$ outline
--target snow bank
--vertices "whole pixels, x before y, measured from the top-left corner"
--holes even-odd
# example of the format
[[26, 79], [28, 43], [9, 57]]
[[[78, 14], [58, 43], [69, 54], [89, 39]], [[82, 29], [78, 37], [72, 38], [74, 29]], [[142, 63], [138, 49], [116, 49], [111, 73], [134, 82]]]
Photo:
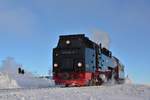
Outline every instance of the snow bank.
[[49, 79], [36, 77], [32, 75], [24, 74], [26, 75], [17, 75], [13, 76], [13, 77], [17, 82], [20, 87], [25, 88], [43, 88], [50, 87], [55, 85], [53, 80], [51, 80]]
[[0, 89], [4, 89], [13, 88], [19, 88], [19, 87], [16, 81], [12, 79], [6, 74], [0, 73]]
[[49, 79], [36, 77], [33, 75], [23, 74], [25, 75], [18, 74], [12, 75], [5, 73], [1, 73], [0, 71], [0, 89], [17, 88], [43, 88], [55, 86], [55, 84], [53, 80]]
[[[25, 74], [18, 74], [18, 67], [22, 66], [21, 65], [16, 63], [14, 59], [10, 57], [6, 58], [2, 63], [2, 65], [0, 71], [2, 73], [3, 73], [0, 78], [0, 87], [1, 89], [4, 88], [16, 87], [25, 88], [43, 88], [53, 86], [55, 85], [53, 80], [42, 78], [40, 78], [25, 70]], [[5, 85], [6, 83], [6, 87]]]

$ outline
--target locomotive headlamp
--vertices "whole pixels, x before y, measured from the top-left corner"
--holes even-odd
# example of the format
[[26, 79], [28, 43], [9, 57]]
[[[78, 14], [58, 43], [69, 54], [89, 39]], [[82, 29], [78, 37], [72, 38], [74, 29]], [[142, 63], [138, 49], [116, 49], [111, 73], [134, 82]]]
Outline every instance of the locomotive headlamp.
[[66, 42], [67, 45], [71, 43], [70, 42], [68, 39]]
[[82, 67], [82, 63], [80, 62], [79, 61], [77, 65], [79, 66], [77, 67]]
[[56, 63], [55, 62], [54, 67], [58, 67], [58, 64]]

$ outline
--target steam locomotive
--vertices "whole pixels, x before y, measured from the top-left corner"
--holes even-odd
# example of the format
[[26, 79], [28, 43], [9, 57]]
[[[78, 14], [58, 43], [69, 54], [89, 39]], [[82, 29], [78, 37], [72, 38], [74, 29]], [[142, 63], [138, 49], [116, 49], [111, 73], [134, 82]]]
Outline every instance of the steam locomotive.
[[108, 50], [106, 48], [102, 48], [101, 44], [99, 44], [99, 45], [89, 39], [83, 34], [77, 34], [75, 35], [63, 35], [59, 37], [59, 41], [56, 48], [53, 49], [53, 80], [54, 78], [56, 84], [58, 85], [73, 86], [83, 86], [96, 85], [100, 85], [111, 80], [115, 80], [116, 83], [123, 83], [124, 79], [124, 65], [120, 63], [120, 62], [116, 57], [112, 56], [112, 53]]

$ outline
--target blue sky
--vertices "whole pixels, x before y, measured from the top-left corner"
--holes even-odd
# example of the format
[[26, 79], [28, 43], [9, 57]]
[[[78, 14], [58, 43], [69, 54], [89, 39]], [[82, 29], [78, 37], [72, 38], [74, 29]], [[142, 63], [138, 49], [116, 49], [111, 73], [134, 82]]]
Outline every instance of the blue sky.
[[24, 68], [30, 71], [35, 72], [39, 74], [48, 74], [48, 70], [51, 68], [52, 62], [52, 48], [55, 47], [58, 40], [58, 36], [62, 34], [83, 33], [87, 34], [85, 35], [91, 38], [92, 30], [94, 29], [103, 30], [109, 33], [111, 40], [110, 49], [113, 53], [113, 55], [117, 56], [123, 62], [126, 67], [126, 73], [137, 83], [150, 83], [150, 44], [149, 46], [150, 40], [150, 1], [148, 0], [0, 0], [0, 61], [4, 59], [9, 56], [14, 57], [17, 62], [23, 64]]

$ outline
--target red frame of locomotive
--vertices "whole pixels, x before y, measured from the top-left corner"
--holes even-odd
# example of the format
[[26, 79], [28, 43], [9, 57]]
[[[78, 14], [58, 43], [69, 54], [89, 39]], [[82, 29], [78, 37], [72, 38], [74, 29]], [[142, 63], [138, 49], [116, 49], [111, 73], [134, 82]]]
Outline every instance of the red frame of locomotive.
[[[109, 70], [104, 72], [99, 70], [98, 68], [94, 73], [88, 72], [77, 72], [79, 73], [74, 72], [66, 73], [67, 72], [63, 73], [59, 73], [54, 75], [53, 78], [54, 79], [56, 84], [58, 85], [73, 86], [86, 86], [90, 85], [89, 82], [89, 81], [93, 79], [97, 79], [100, 77], [98, 76], [102, 74], [104, 75], [108, 78], [109, 77], [111, 77], [112, 73], [113, 72]], [[118, 76], [119, 72], [119, 67], [116, 67], [115, 69], [115, 73], [117, 73], [116, 77], [115, 75], [115, 80], [122, 80], [120, 79], [119, 78], [119, 74]], [[67, 80], [60, 78], [62, 77], [65, 75], [65, 78], [67, 74], [69, 76], [67, 77], [72, 77], [72, 79]], [[95, 84], [91, 84], [94, 85], [99, 85], [103, 83], [102, 81], [101, 83]], [[77, 77], [79, 78], [76, 78]]]

